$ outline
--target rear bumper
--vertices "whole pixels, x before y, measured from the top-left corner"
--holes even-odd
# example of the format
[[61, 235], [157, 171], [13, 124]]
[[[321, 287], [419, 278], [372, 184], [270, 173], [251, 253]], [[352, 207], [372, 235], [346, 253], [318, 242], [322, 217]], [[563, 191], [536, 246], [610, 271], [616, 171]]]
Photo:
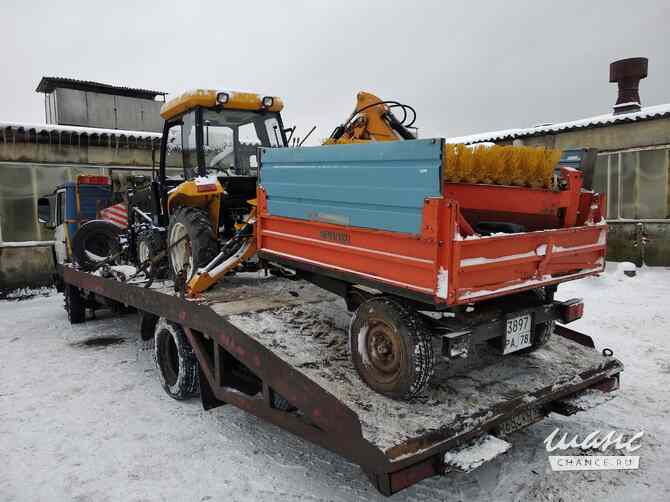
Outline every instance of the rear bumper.
[[[505, 336], [507, 319], [513, 318], [525, 315], [531, 315], [533, 328], [538, 325], [554, 321], [562, 322], [562, 310], [563, 302], [555, 301], [554, 302], [542, 305], [509, 310], [505, 309], [494, 315], [490, 318], [477, 323], [472, 323], [453, 321], [449, 321], [442, 326], [437, 325], [433, 328], [441, 338], [442, 346], [441, 355], [446, 358], [466, 357], [469, 347], [483, 342]], [[580, 340], [581, 344], [588, 345], [588, 340], [585, 344]], [[439, 333], [443, 330], [443, 334]]]

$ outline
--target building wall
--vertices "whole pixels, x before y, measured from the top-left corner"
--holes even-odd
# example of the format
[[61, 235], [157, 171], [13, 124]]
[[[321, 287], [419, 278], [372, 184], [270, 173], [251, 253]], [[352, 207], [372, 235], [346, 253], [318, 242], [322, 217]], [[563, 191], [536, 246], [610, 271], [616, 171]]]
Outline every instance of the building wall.
[[52, 284], [55, 267], [53, 252], [51, 243], [26, 243], [19, 246], [0, 244], [0, 299], [5, 291], [26, 287], [32, 287], [48, 285]]
[[[26, 132], [6, 131], [0, 137], [0, 223], [0, 242], [51, 240], [54, 234], [37, 221], [37, 198], [53, 192], [56, 187], [67, 181], [75, 181], [78, 175], [87, 174], [112, 175], [117, 186], [124, 186], [127, 176], [135, 174], [151, 175], [152, 165], [158, 166], [159, 142], [148, 140], [121, 139], [114, 137], [105, 139], [84, 135], [62, 133], [54, 136]], [[168, 157], [169, 174], [174, 176], [182, 173], [179, 155], [172, 155]]]
[[522, 138], [523, 144], [531, 146], [544, 146], [548, 148], [570, 149], [592, 147], [603, 151], [614, 150], [670, 144], [670, 118], [666, 118], [622, 124], [618, 124], [602, 127], [580, 129], [547, 135]]
[[62, 88], [58, 88], [47, 97], [47, 120], [53, 124], [127, 130], [161, 132], [163, 123], [159, 113], [163, 102], [137, 98], [97, 93]]
[[594, 147], [600, 150], [594, 176], [594, 190], [607, 194], [607, 217], [610, 228], [608, 251], [608, 259], [616, 261], [632, 261], [639, 264], [670, 266], [670, 118], [667, 118], [570, 131], [521, 139], [524, 145], [564, 149]]
[[0, 136], [0, 160], [18, 162], [98, 164], [102, 165], [151, 166], [153, 161], [158, 164], [159, 142], [139, 142], [133, 139], [124, 139], [114, 138], [94, 140], [77, 135], [61, 136], [60, 141], [37, 143], [24, 140], [29, 138], [21, 138], [8, 135], [5, 140]]

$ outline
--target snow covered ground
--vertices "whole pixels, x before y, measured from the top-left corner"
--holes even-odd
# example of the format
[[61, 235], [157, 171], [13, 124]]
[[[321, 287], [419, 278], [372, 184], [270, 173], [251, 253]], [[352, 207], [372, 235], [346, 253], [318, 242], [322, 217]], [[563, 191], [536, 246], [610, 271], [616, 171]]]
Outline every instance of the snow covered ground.
[[[44, 500], [197, 500], [383, 500], [356, 466], [331, 453], [227, 405], [205, 413], [197, 400], [177, 403], [162, 392], [147, 345], [138, 341], [135, 316], [116, 318], [106, 315], [84, 325], [70, 326], [65, 317], [61, 295], [38, 296], [22, 301], [0, 300], [0, 498], [5, 501]], [[567, 418], [555, 415], [509, 438], [515, 447], [472, 473], [430, 478], [393, 497], [397, 500], [580, 500], [584, 499], [670, 501], [670, 449], [670, 269], [641, 269], [635, 278], [626, 277], [617, 265], [609, 264], [607, 274], [561, 286], [558, 297], [585, 297], [586, 317], [570, 326], [595, 336], [597, 348], [610, 347], [626, 366], [618, 397], [598, 408]], [[639, 471], [576, 472], [551, 472], [542, 440], [555, 428], [583, 437], [594, 430], [614, 430], [629, 434], [644, 430]], [[94, 340], [101, 336], [114, 337], [102, 345]]]

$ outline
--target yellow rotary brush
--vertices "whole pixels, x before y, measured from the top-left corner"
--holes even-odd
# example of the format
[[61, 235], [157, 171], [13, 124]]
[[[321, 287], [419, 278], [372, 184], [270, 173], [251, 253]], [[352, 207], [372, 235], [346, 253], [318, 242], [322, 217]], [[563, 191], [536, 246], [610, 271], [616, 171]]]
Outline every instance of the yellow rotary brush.
[[552, 184], [553, 171], [560, 159], [561, 151], [553, 149], [546, 149], [542, 147], [486, 146], [482, 145], [470, 147], [460, 144], [446, 144], [445, 149], [445, 179], [449, 182], [480, 183], [506, 185], [527, 186], [535, 188], [550, 188]]

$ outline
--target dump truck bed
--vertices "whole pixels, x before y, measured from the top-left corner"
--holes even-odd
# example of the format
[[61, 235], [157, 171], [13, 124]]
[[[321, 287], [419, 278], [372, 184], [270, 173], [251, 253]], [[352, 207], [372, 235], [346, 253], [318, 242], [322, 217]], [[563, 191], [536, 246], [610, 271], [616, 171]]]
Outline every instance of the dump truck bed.
[[[314, 147], [295, 149], [262, 149], [256, 230], [258, 255], [265, 260], [296, 270], [319, 274], [349, 284], [363, 284], [378, 290], [440, 308], [471, 303], [597, 274], [604, 270], [607, 226], [601, 215], [602, 199], [591, 192], [581, 190], [581, 172], [563, 167], [565, 188], [556, 190], [443, 182], [443, 139], [422, 140]], [[526, 229], [515, 233], [467, 234], [465, 213], [471, 215], [471, 224], [488, 217]]]
[[[486, 344], [477, 347], [467, 360], [439, 363], [432, 383], [424, 393], [410, 402], [395, 401], [373, 392], [361, 381], [349, 358], [346, 332], [350, 317], [341, 299], [307, 282], [245, 274], [228, 278], [217, 288], [194, 300], [181, 298], [170, 283], [154, 284], [151, 288], [106, 279], [66, 267], [64, 277], [65, 282], [183, 325], [200, 363], [202, 400], [206, 408], [230, 403], [336, 452], [358, 464], [382, 493], [388, 495], [451, 467], [446, 452], [493, 435], [502, 436], [536, 421], [553, 411], [568, 414], [575, 411], [569, 401], [589, 389], [611, 390], [617, 387], [622, 366], [619, 361], [596, 352], [589, 337], [561, 327], [547, 346], [533, 353], [503, 357]], [[234, 361], [262, 383], [257, 389], [237, 385], [229, 370]], [[271, 393], [278, 392], [296, 407], [291, 411], [281, 411], [272, 407]]]

